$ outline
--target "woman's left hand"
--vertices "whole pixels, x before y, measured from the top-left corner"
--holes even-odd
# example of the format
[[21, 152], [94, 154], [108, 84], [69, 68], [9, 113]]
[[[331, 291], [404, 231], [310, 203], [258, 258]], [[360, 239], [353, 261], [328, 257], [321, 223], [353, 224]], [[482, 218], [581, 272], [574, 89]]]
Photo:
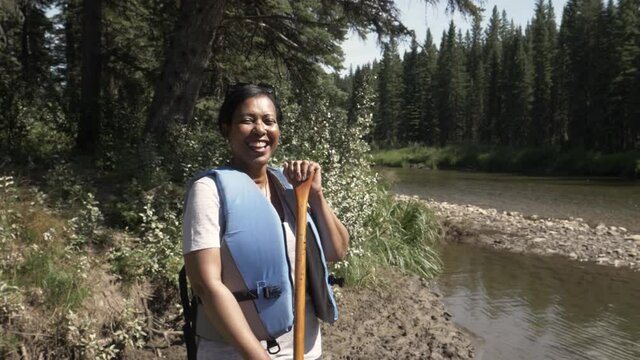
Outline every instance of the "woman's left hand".
[[284, 174], [292, 185], [296, 185], [307, 180], [312, 175], [311, 194], [315, 195], [322, 194], [321, 166], [315, 162], [307, 160], [289, 160], [284, 162], [283, 169], [284, 167]]

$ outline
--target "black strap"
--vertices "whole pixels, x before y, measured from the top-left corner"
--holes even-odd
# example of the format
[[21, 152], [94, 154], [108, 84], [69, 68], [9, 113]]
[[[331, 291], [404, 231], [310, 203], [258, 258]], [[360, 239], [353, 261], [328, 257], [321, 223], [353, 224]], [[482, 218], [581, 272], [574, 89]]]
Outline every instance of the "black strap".
[[189, 300], [189, 297], [185, 267], [183, 266], [179, 273], [179, 280], [180, 296], [183, 309], [183, 315], [185, 324], [183, 326], [183, 336], [187, 351], [187, 360], [197, 360], [197, 350], [195, 328], [195, 323], [197, 312], [197, 302], [195, 297]]
[[[277, 354], [281, 350], [280, 346], [276, 340], [274, 339], [270, 339], [266, 341], [267, 345], [267, 352], [272, 355]], [[278, 348], [274, 350], [273, 351], [274, 348]]]
[[[234, 296], [238, 302], [245, 301], [254, 300], [258, 299], [258, 291], [254, 289], [255, 290], [241, 291], [237, 291], [233, 292]], [[278, 298], [282, 294], [282, 289], [277, 286], [268, 286], [263, 288], [263, 297], [266, 299]]]
[[344, 277], [340, 277], [333, 275], [335, 274], [330, 274], [328, 278], [328, 281], [329, 285], [337, 285], [340, 287], [344, 287], [345, 279]]

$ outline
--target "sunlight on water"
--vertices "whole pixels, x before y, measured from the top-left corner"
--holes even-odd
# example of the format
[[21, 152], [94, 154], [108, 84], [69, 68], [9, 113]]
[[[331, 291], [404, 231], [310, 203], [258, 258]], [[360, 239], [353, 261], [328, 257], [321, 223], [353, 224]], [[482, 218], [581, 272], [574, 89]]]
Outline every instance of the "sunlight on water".
[[485, 359], [495, 360], [506, 359], [596, 359], [635, 360], [640, 359], [640, 273], [569, 261], [561, 258], [551, 258], [507, 253], [465, 245], [446, 245], [442, 252], [445, 269], [439, 280], [439, 287], [445, 302], [455, 321], [484, 339], [484, 345], [480, 351]]
[[472, 204], [477, 206], [495, 208], [499, 210], [518, 211], [526, 215], [535, 215], [558, 218], [580, 217], [593, 225], [603, 222], [608, 225], [623, 226], [639, 234], [640, 232], [640, 182], [621, 181], [616, 179], [594, 178], [533, 177], [505, 174], [493, 174], [452, 171], [435, 171], [420, 169], [376, 168], [382, 175], [394, 183], [392, 188], [394, 192], [458, 204]]

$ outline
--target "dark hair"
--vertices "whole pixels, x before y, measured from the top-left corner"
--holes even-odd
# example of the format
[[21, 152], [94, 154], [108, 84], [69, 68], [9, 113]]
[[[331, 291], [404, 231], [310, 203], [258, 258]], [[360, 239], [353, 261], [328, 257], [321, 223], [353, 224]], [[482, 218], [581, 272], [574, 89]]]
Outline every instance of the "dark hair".
[[267, 84], [236, 83], [228, 85], [223, 102], [219, 110], [218, 123], [219, 130], [224, 137], [227, 137], [223, 130], [223, 124], [230, 125], [232, 121], [233, 114], [237, 108], [239, 106], [247, 99], [258, 96], [266, 96], [271, 100], [275, 107], [276, 111], [276, 119], [278, 122], [282, 122], [282, 114], [280, 105], [277, 99], [274, 87]]

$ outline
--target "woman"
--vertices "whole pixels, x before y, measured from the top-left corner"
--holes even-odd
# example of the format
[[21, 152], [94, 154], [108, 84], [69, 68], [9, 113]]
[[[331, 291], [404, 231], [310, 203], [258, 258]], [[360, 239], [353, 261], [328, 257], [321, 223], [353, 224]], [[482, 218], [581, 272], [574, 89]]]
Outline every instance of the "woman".
[[[230, 290], [229, 274], [240, 272], [235, 265], [238, 254], [231, 255], [224, 234], [226, 223], [221, 196], [225, 191], [215, 176], [204, 176], [194, 182], [188, 193], [185, 211], [183, 231], [183, 250], [186, 270], [193, 290], [202, 302], [197, 313], [205, 314], [206, 321], [200, 321], [199, 328], [202, 323], [209, 323], [208, 337], [200, 335], [198, 347], [198, 359], [267, 359], [271, 358], [252, 330], [254, 319], [247, 319], [250, 307]], [[227, 139], [231, 152], [229, 167], [232, 173], [241, 172], [240, 176], [251, 178], [245, 190], [259, 190], [251, 201], [265, 201], [271, 205], [270, 210], [257, 213], [249, 209], [243, 212], [241, 220], [254, 220], [258, 223], [274, 210], [275, 218], [284, 231], [288, 263], [293, 267], [295, 255], [295, 215], [287, 204], [283, 186], [267, 166], [278, 145], [282, 115], [272, 87], [263, 85], [239, 84], [230, 87], [221, 106], [218, 121], [221, 133]], [[321, 167], [315, 162], [295, 160], [284, 162], [283, 176], [291, 183], [301, 182], [312, 176], [312, 183], [309, 198], [310, 211], [327, 261], [338, 261], [345, 256], [348, 244], [348, 232], [327, 204], [322, 191]], [[321, 355], [321, 339], [315, 309], [307, 294], [305, 334], [305, 359], [318, 359]], [[293, 330], [276, 339], [281, 349], [274, 357], [293, 358]], [[252, 243], [262, 240], [251, 238]]]

